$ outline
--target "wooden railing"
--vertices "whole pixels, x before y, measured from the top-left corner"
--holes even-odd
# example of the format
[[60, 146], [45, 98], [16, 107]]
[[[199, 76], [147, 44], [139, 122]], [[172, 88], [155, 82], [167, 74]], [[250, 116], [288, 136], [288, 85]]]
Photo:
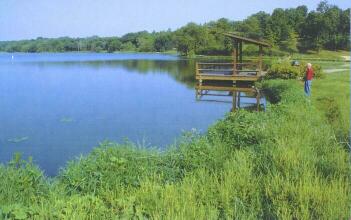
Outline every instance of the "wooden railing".
[[196, 75], [207, 74], [214, 74], [235, 75], [239, 75], [242, 73], [255, 73], [257, 76], [260, 72], [260, 68], [259, 63], [255, 62], [237, 63], [236, 63], [234, 68], [234, 63], [216, 63], [212, 62], [212, 63], [197, 62], [196, 65]]

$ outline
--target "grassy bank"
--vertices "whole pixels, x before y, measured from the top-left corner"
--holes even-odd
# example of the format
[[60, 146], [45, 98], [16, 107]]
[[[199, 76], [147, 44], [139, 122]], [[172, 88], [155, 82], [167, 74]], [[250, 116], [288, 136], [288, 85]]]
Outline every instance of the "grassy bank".
[[[266, 112], [255, 112], [239, 111], [229, 114], [222, 120], [210, 127], [206, 135], [191, 133], [186, 134], [180, 144], [166, 152], [138, 149], [130, 144], [122, 145], [106, 142], [94, 150], [90, 155], [71, 162], [53, 179], [46, 178], [36, 166], [17, 157], [9, 164], [0, 166], [0, 218], [19, 219], [108, 219], [112, 218], [169, 219], [258, 219], [347, 219], [350, 215], [351, 194], [350, 161], [347, 148], [335, 138], [335, 130], [338, 137], [344, 138], [348, 130], [347, 125], [340, 125], [329, 118], [328, 103], [324, 103], [320, 97], [330, 96], [321, 92], [332, 87], [332, 83], [341, 84], [349, 92], [347, 73], [343, 77], [335, 76], [314, 83], [313, 99], [310, 103], [303, 95], [302, 86], [296, 81], [267, 81], [262, 83], [262, 87], [271, 103]], [[336, 98], [335, 102], [341, 112], [335, 120], [345, 120], [347, 112], [343, 102], [347, 99], [347, 95]]]
[[325, 79], [313, 81], [313, 100], [316, 106], [319, 110], [323, 112], [326, 119], [333, 128], [337, 137], [338, 141], [343, 142], [348, 142], [347, 138], [349, 134], [350, 122], [350, 72], [349, 70], [343, 71], [327, 74]]

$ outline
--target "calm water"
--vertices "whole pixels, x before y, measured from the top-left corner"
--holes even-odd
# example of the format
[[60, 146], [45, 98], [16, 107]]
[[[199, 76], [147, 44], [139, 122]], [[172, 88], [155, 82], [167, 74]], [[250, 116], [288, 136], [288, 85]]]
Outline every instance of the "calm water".
[[35, 163], [39, 165], [48, 175], [54, 175], [67, 161], [80, 155], [88, 153], [102, 141], [107, 140], [121, 142], [126, 139], [146, 145], [164, 148], [173, 143], [184, 131], [188, 131], [194, 128], [202, 132], [206, 131], [207, 127], [230, 111], [232, 104], [228, 102], [203, 102], [195, 100], [194, 79], [194, 65], [193, 61], [179, 59], [175, 56], [155, 54], [103, 54], [85, 53], [51, 54], [47, 53], [39, 54], [11, 54], [1, 53], [0, 58], [0, 162], [6, 162], [10, 160], [15, 152], [22, 152], [24, 159], [31, 155]]

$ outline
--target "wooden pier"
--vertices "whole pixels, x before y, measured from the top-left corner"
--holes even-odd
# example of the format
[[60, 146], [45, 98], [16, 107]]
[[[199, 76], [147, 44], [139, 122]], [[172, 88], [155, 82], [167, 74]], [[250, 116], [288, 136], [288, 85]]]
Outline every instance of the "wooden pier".
[[[210, 62], [212, 63], [198, 62], [196, 64], [196, 71], [195, 75], [199, 85], [202, 85], [203, 81], [233, 81], [234, 84], [237, 81], [257, 81], [262, 75], [262, 67], [263, 47], [269, 47], [269, 44], [264, 42], [239, 36], [235, 34], [231, 33], [225, 33], [224, 35], [232, 39], [233, 45], [233, 61], [226, 63], [220, 63]], [[253, 62], [243, 62], [243, 58], [242, 49], [243, 43], [253, 44], [258, 46], [258, 53], [259, 55], [257, 61]]]

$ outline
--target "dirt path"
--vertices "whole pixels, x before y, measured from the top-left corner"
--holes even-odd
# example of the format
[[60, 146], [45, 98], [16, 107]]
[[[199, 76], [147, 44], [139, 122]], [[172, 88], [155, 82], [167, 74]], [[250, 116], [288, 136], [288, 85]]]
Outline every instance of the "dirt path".
[[324, 71], [325, 73], [329, 73], [340, 72], [349, 70], [351, 69], [325, 69]]
[[[332, 73], [336, 72], [349, 71], [350, 69], [350, 63], [345, 63], [344, 65], [338, 66], [342, 68], [338, 68], [326, 69], [323, 71], [326, 73]], [[340, 56], [346, 61], [350, 61], [350, 56]]]
[[350, 61], [350, 56], [342, 56], [345, 60], [346, 61]]

